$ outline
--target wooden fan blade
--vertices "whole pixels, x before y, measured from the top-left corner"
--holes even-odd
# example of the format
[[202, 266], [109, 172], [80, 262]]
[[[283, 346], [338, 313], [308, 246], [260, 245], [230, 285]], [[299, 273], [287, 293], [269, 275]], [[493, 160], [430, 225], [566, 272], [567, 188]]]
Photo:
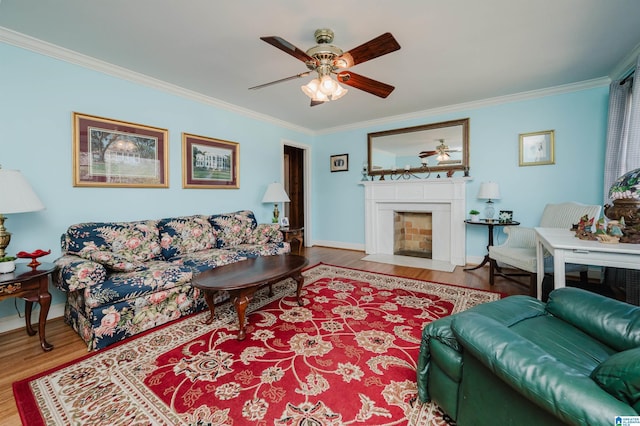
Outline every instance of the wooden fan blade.
[[262, 88], [279, 83], [299, 78], [307, 76], [312, 72], [309, 71], [307, 72], [299, 73], [299, 74], [270, 82], [255, 86], [249, 88], [249, 90], [253, 90]]
[[266, 42], [290, 55], [301, 61], [306, 62], [311, 61], [315, 61], [313, 58], [306, 54], [306, 52], [298, 48], [292, 44], [285, 40], [280, 37], [274, 36], [268, 36], [266, 37], [260, 37], [260, 39]]
[[345, 84], [367, 92], [385, 99], [395, 88], [395, 87], [369, 78], [355, 73], [351, 71], [343, 71], [338, 74], [338, 81]]
[[360, 63], [376, 58], [400, 49], [400, 46], [391, 33], [385, 33], [343, 54], [334, 61], [335, 65], [341, 68], [349, 68]]
[[435, 151], [423, 151], [418, 154], [419, 158], [423, 158], [431, 156], [436, 154], [438, 152], [434, 150]]

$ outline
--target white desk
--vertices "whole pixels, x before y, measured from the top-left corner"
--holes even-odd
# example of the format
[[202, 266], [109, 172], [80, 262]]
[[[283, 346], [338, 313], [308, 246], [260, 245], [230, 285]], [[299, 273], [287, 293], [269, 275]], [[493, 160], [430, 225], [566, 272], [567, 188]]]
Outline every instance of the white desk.
[[576, 237], [574, 232], [564, 229], [536, 227], [537, 281], [537, 298], [542, 299], [542, 283], [544, 276], [544, 261], [543, 257], [544, 249], [548, 250], [554, 258], [554, 288], [565, 287], [565, 264], [569, 263], [586, 265], [603, 266], [640, 270], [640, 244], [607, 244], [596, 241], [582, 240]]

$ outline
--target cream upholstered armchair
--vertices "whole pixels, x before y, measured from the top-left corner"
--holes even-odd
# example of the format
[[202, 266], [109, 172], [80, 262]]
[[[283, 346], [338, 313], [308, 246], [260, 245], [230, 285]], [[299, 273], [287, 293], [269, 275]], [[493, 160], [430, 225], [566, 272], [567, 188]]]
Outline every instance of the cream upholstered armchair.
[[[535, 232], [533, 228], [514, 226], [506, 226], [503, 231], [508, 234], [507, 240], [502, 245], [489, 247], [490, 267], [490, 285], [494, 284], [495, 275], [509, 278], [515, 276], [529, 276], [529, 294], [535, 297], [537, 292], [537, 262], [535, 240]], [[571, 229], [572, 225], [577, 224], [582, 216], [586, 215], [590, 218], [595, 217], [595, 222], [599, 218], [601, 207], [596, 205], [588, 205], [572, 202], [556, 204], [547, 204], [543, 212], [539, 227]], [[586, 281], [587, 265], [566, 264], [566, 272], [580, 271], [581, 279]], [[550, 254], [546, 252], [544, 264], [545, 273], [553, 273], [553, 260]], [[502, 272], [502, 266], [518, 269], [522, 272], [508, 273]]]

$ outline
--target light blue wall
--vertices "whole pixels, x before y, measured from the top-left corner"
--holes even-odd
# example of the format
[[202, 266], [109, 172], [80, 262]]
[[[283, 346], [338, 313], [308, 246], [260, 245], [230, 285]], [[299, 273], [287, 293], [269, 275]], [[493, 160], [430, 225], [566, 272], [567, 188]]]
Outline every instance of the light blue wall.
[[[366, 158], [366, 135], [370, 132], [467, 117], [471, 119], [470, 128], [472, 181], [468, 186], [467, 207], [482, 210], [483, 204], [474, 198], [481, 181], [492, 180], [499, 182], [503, 197], [496, 205], [496, 209], [514, 210], [514, 217], [525, 225], [536, 225], [545, 203], [572, 199], [587, 203], [600, 203], [602, 199], [602, 177], [608, 89], [604, 87], [445, 114], [435, 115], [313, 137], [307, 134], [123, 80], [12, 46], [0, 43], [0, 164], [7, 169], [19, 169], [24, 173], [48, 209], [44, 211], [10, 216], [5, 225], [14, 235], [8, 251], [14, 253], [23, 250], [52, 249], [53, 253], [43, 260], [52, 261], [59, 255], [59, 237], [70, 224], [85, 221], [129, 220], [164, 217], [185, 214], [223, 212], [246, 208], [254, 210], [260, 221], [270, 221], [271, 206], [262, 204], [261, 199], [267, 183], [280, 180], [282, 140], [312, 146], [312, 186], [311, 197], [313, 226], [309, 233], [310, 240], [354, 247], [364, 246], [364, 192], [360, 182], [362, 165]], [[73, 111], [169, 129], [169, 189], [73, 188], [72, 183], [71, 140]], [[240, 143], [240, 190], [210, 190], [182, 189], [181, 131]], [[556, 165], [518, 168], [518, 134], [548, 129], [556, 130]], [[467, 255], [480, 257], [484, 255], [486, 236], [485, 229], [469, 229], [467, 235]], [[334, 173], [329, 171], [329, 156], [349, 153], [349, 171]], [[0, 303], [0, 320], [15, 314], [11, 300]], [[54, 304], [62, 302], [63, 294], [54, 291]]]
[[[9, 215], [5, 225], [13, 235], [8, 253], [13, 254], [23, 250], [52, 249], [52, 254], [42, 259], [51, 262], [60, 254], [59, 238], [70, 224], [85, 221], [123, 221], [200, 213], [207, 214], [246, 209], [253, 209], [259, 221], [267, 222], [271, 220], [273, 205], [262, 205], [261, 200], [268, 183], [281, 180], [283, 139], [311, 145], [311, 136], [278, 126], [109, 76], [12, 46], [0, 43], [0, 163], [4, 168], [21, 170], [47, 208], [41, 212]], [[72, 186], [72, 115], [73, 111], [169, 129], [169, 189], [123, 188], [76, 188]], [[182, 189], [182, 131], [240, 143], [240, 190]], [[16, 313], [11, 300], [0, 303], [0, 317]], [[54, 292], [54, 304], [64, 300], [61, 293]]]
[[[601, 204], [603, 197], [603, 169], [608, 101], [608, 87], [604, 86], [590, 89], [532, 99], [489, 106], [448, 114], [428, 116], [390, 124], [318, 136], [315, 146], [316, 166], [314, 180], [318, 185], [314, 200], [314, 234], [317, 239], [355, 246], [364, 244], [364, 188], [359, 184], [361, 164], [366, 160], [367, 133], [468, 117], [470, 118], [470, 174], [473, 179], [467, 186], [467, 210], [474, 208], [484, 211], [484, 202], [475, 198], [481, 182], [491, 180], [499, 183], [502, 196], [495, 204], [496, 210], [514, 210], [514, 219], [526, 226], [536, 226], [546, 203], [572, 200], [585, 203]], [[519, 134], [555, 129], [555, 160], [555, 165], [519, 167]], [[467, 228], [467, 257], [483, 257], [486, 251], [487, 237], [485, 227]], [[349, 173], [330, 173], [328, 163], [329, 155], [346, 152], [350, 154], [351, 164]], [[500, 234], [497, 243], [505, 237]]]

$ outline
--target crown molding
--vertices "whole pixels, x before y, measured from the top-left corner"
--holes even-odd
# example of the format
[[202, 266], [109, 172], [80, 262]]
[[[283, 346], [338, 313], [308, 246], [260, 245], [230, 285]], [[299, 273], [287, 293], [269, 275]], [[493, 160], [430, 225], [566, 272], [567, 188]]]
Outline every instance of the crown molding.
[[635, 69], [637, 63], [640, 56], [640, 42], [634, 49], [617, 64], [610, 74], [611, 80], [615, 80], [622, 79], [629, 75], [633, 69]]
[[309, 135], [315, 135], [310, 129], [241, 107], [220, 100], [176, 85], [170, 84], [161, 80], [76, 52], [0, 26], [0, 41], [8, 44], [83, 67], [125, 80], [208, 105], [240, 114], [250, 118], [274, 124], [295, 131]]
[[318, 131], [316, 135], [323, 135], [345, 131], [354, 130], [367, 127], [371, 127], [424, 117], [465, 111], [508, 103], [585, 90], [609, 85], [612, 82], [609, 76], [590, 80], [542, 89], [523, 92], [502, 96], [464, 103], [456, 104], [399, 115], [385, 117], [380, 119], [363, 122], [353, 123], [345, 126], [341, 126]]

